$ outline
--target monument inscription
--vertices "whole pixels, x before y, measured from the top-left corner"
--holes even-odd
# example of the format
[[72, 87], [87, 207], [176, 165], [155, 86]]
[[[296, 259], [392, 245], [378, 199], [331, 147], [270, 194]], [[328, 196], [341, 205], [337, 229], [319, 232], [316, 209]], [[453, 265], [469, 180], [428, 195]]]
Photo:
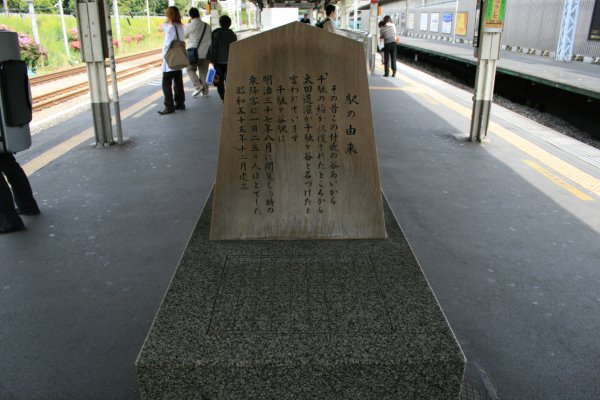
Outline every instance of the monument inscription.
[[293, 23], [233, 44], [231, 50], [212, 218], [211, 239], [313, 239], [386, 238], [366, 70], [362, 45], [352, 40], [298, 23]]

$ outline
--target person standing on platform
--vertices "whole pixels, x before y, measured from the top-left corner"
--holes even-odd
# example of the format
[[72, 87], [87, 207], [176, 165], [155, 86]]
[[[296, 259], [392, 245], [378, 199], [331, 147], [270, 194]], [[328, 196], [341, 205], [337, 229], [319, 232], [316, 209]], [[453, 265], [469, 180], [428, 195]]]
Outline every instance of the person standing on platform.
[[309, 18], [308, 14], [304, 14], [303, 18], [300, 19], [300, 22], [303, 23], [310, 24], [311, 22]]
[[384, 76], [387, 77], [389, 76], [390, 63], [391, 63], [391, 68], [393, 72], [391, 77], [395, 77], [397, 68], [396, 67], [397, 49], [397, 45], [396, 40], [397, 34], [395, 25], [394, 25], [390, 16], [385, 16], [383, 20], [385, 24], [380, 30], [380, 35], [383, 39], [384, 43], [384, 56], [385, 72]]
[[212, 40], [209, 52], [209, 59], [213, 64], [216, 71], [216, 75], [215, 77], [218, 81], [216, 84], [220, 98], [224, 101], [225, 91], [225, 83], [227, 75], [228, 60], [228, 56], [230, 44], [237, 40], [237, 36], [230, 28], [232, 22], [229, 16], [224, 15], [219, 18], [219, 24], [220, 28], [215, 29], [212, 33]]
[[190, 50], [195, 51], [196, 55], [195, 59], [197, 63], [192, 63], [192, 59], [190, 56], [190, 66], [187, 67], [187, 73], [195, 89], [191, 96], [196, 97], [200, 95], [206, 98], [209, 94], [209, 85], [205, 82], [209, 64], [209, 62], [206, 57], [211, 43], [211, 38], [212, 32], [210, 26], [201, 20], [198, 8], [190, 8], [189, 15], [191, 19], [190, 23], [185, 28], [185, 39], [187, 43], [188, 54], [190, 54]]
[[171, 6], [166, 9], [166, 16], [167, 20], [163, 27], [165, 37], [162, 50], [163, 60], [161, 69], [163, 73], [162, 82], [165, 109], [157, 112], [162, 115], [171, 114], [178, 110], [185, 110], [185, 96], [183, 84], [182, 71], [181, 69], [176, 70], [169, 68], [165, 58], [171, 44], [175, 40], [179, 40], [183, 41], [185, 33], [179, 10], [176, 6]]
[[330, 5], [326, 6], [325, 10], [326, 12], [326, 18], [322, 23], [322, 27], [323, 29], [332, 33], [336, 33], [336, 29], [333, 21], [334, 21], [337, 16], [336, 12], [336, 8], [334, 5], [330, 4]]
[[[30, 184], [25, 173], [14, 157], [12, 153], [0, 153], [0, 234], [18, 231], [25, 229], [25, 226], [19, 214], [30, 215], [39, 215], [40, 211], [34, 198]], [[8, 182], [12, 188], [12, 194], [8, 184]], [[17, 207], [15, 210], [15, 201]]]
[[378, 25], [379, 29], [378, 42], [378, 53], [380, 54], [381, 58], [382, 65], [386, 66], [385, 65], [384, 56], [384, 42], [382, 37], [381, 36], [381, 28], [385, 26], [385, 22], [383, 21], [384, 20], [380, 21]]

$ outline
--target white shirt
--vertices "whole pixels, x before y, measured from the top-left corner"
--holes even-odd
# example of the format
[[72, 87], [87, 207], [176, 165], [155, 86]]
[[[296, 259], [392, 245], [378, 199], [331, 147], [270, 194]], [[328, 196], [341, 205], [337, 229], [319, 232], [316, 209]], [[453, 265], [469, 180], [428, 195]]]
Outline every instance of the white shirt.
[[[189, 24], [185, 26], [185, 39], [187, 42], [187, 48], [194, 48], [198, 47], [198, 53], [199, 59], [204, 59], [207, 53], [211, 43], [211, 35], [212, 31], [210, 26], [198, 18], [194, 18]], [[201, 35], [206, 25], [206, 29], [203, 36]], [[198, 46], [200, 38], [202, 38], [202, 43]]]
[[388, 23], [381, 28], [380, 27], [380, 32], [381, 38], [383, 38], [385, 44], [392, 43], [394, 43], [396, 39], [397, 34], [395, 25], [391, 23]]
[[[161, 70], [163, 72], [177, 71], [176, 70], [169, 68], [166, 62], [165, 58], [168, 50], [172, 41], [177, 39], [177, 37], [175, 29], [175, 25], [171, 23], [164, 23], [163, 28], [165, 35], [162, 52], [163, 60]], [[177, 32], [179, 35], [179, 40], [184, 41], [184, 29], [183, 25], [177, 25]]]

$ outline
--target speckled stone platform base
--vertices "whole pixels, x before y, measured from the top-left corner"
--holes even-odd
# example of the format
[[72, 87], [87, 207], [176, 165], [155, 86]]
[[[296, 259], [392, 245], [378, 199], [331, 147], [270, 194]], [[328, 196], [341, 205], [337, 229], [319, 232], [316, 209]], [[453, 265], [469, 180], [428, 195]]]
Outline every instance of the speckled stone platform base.
[[464, 368], [464, 357], [394, 216], [384, 198], [388, 240], [267, 241], [209, 241], [212, 195], [208, 200], [136, 363], [138, 379], [142, 399], [345, 399], [445, 399], [458, 399]]

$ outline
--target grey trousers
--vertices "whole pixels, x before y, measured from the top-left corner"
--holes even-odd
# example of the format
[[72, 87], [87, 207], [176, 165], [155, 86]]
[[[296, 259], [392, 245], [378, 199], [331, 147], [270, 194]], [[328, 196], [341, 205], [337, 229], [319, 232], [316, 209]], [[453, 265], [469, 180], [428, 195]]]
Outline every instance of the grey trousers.
[[195, 64], [188, 66], [186, 70], [195, 90], [199, 90], [204, 94], [208, 95], [209, 91], [209, 85], [206, 84], [206, 77], [208, 70], [209, 65], [209, 61], [205, 59], [199, 59], [197, 65]]

